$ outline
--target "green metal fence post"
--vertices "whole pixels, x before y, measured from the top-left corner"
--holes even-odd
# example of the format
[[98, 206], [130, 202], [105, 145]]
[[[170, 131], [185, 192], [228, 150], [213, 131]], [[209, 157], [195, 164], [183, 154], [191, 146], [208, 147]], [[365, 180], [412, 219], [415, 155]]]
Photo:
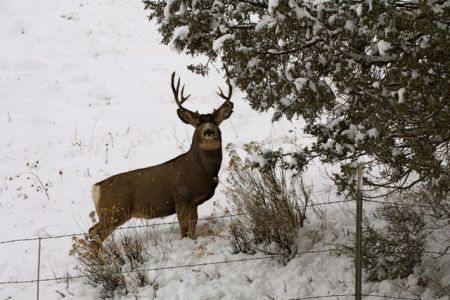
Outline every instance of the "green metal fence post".
[[356, 236], [355, 259], [355, 300], [361, 300], [362, 294], [362, 209], [363, 211], [362, 202], [362, 169], [360, 164], [357, 171], [357, 182], [356, 205]]

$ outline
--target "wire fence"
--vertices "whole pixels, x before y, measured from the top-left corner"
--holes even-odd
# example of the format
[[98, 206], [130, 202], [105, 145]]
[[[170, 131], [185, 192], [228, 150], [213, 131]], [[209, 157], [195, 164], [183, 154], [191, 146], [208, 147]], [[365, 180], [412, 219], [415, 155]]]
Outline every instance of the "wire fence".
[[[282, 255], [265, 255], [263, 256], [249, 257], [245, 258], [206, 262], [200, 263], [168, 266], [151, 268], [145, 268], [123, 271], [121, 273], [111, 274], [112, 275], [145, 272], [158, 271], [178, 269], [191, 268], [195, 268], [202, 267], [210, 265], [219, 265], [224, 264], [244, 262], [278, 258], [277, 257]], [[28, 280], [8, 281], [0, 282], [0, 285], [17, 284], [24, 284], [54, 281], [68, 280], [86, 278], [89, 276], [81, 274], [82, 275], [68, 275], [59, 277], [45, 278], [39, 278], [39, 274], [37, 279]], [[329, 249], [306, 251], [300, 251], [295, 255], [297, 256], [314, 253], [313, 254], [319, 253], [332, 252], [339, 250], [338, 248]]]
[[[53, 239], [60, 239], [72, 237], [83, 236], [87, 234], [83, 232], [77, 233], [15, 239], [0, 241], [0, 245], [11, 244], [22, 242], [38, 241], [37, 247], [38, 251], [37, 256], [37, 275], [35, 279], [3, 281], [0, 282], [0, 286], [8, 285], [29, 284], [36, 284], [36, 299], [40, 300], [40, 283], [44, 282], [65, 281], [87, 278], [88, 276], [83, 274], [75, 275], [57, 276], [45, 278], [41, 278], [41, 267], [42, 241]], [[123, 272], [121, 273], [131, 273], [157, 271], [191, 268], [198, 268], [211, 265], [215, 265], [239, 263], [276, 258], [281, 255], [265, 255], [263, 256], [255, 256], [238, 259], [232, 259], [226, 260], [205, 262], [201, 263], [176, 265], [152, 268], [137, 269]], [[360, 293], [343, 294], [319, 295], [295, 298], [289, 300], [324, 299], [338, 299], [344, 297], [355, 297], [355, 299], [360, 299], [360, 297], [373, 298], [416, 300], [421, 299], [420, 297], [409, 297], [386, 295], [380, 295], [366, 294], [359, 292]], [[307, 254], [331, 253], [346, 249], [352, 249], [356, 250], [354, 246], [345, 246], [319, 250], [303, 251], [297, 252], [295, 256], [299, 256]], [[174, 225], [181, 223], [175, 220], [171, 222], [164, 222], [121, 227], [117, 230], [135, 229], [140, 228]], [[355, 203], [355, 200], [340, 200], [320, 203], [307, 204], [307, 208], [312, 207], [323, 206], [335, 204], [351, 203]], [[199, 221], [205, 221], [239, 217], [243, 214], [226, 214], [224, 215], [199, 218]], [[441, 256], [450, 254], [446, 248], [445, 252], [433, 251], [425, 251], [426, 254], [435, 254]], [[382, 201], [368, 200], [362, 202], [369, 202], [381, 204], [396, 204]]]
[[[86, 235], [86, 232], [75, 233], [58, 235], [50, 235], [38, 237], [32, 237], [15, 239], [0, 241], [0, 245], [5, 244], [21, 242], [36, 241], [40, 239], [42, 240], [53, 239], [57, 239], [69, 237], [73, 237], [82, 236]], [[176, 225], [185, 222], [190, 222], [188, 221], [173, 221], [169, 222], [163, 222], [147, 224], [127, 226], [118, 227], [117, 230], [121, 230], [134, 229], [159, 226]], [[306, 207], [308, 208], [313, 207], [317, 207], [334, 204], [351, 203], [355, 200], [339, 200], [337, 201], [332, 201], [320, 203], [313, 203], [306, 205], [300, 205], [299, 208]], [[231, 218], [243, 215], [239, 213], [233, 214], [228, 214], [217, 216], [212, 216], [200, 218], [197, 220], [202, 221]]]
[[[35, 237], [15, 239], [0, 241], [0, 245], [5, 244], [32, 241], [52, 239], [58, 239], [62, 238], [82, 236], [86, 235], [86, 232], [75, 233], [58, 235], [51, 235], [39, 237]], [[185, 222], [190, 222], [188, 221], [174, 221], [170, 222], [164, 222], [147, 224], [128, 226], [123, 226], [116, 229], [121, 230], [134, 229], [150, 227], [174, 225]], [[213, 216], [200, 218], [197, 220], [201, 221], [218, 219], [233, 218], [242, 214], [226, 214], [219, 216]]]
[[[341, 297], [354, 297], [357, 295], [355, 294], [335, 294], [331, 295], [311, 296], [296, 298], [291, 298], [288, 300], [298, 300], [317, 299], [327, 299], [331, 298], [338, 299]], [[415, 300], [417, 300], [421, 298], [402, 297], [398, 296], [380, 295], [374, 295], [362, 294], [362, 296], [369, 298], [373, 298], [394, 299]]]

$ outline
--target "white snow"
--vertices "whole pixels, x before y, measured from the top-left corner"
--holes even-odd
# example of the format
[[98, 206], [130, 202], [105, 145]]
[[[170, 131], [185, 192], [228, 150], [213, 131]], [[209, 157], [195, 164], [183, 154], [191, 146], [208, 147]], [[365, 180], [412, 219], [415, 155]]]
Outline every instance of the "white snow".
[[185, 40], [189, 33], [189, 27], [187, 26], [181, 26], [176, 28], [175, 27], [172, 38], [169, 44], [170, 49], [178, 53], [180, 53], [180, 51], [175, 45], [175, 41], [178, 40]]
[[308, 86], [311, 91], [317, 92], [317, 88], [315, 84], [312, 80], [308, 80]]
[[268, 11], [270, 15], [273, 15], [274, 11], [274, 9], [276, 9], [277, 8], [279, 4], [279, 0], [268, 0]]
[[357, 27], [354, 20], [347, 20], [344, 26], [345, 30], [349, 31], [349, 32], [353, 33], [357, 31]]
[[223, 48], [224, 44], [225, 41], [229, 39], [234, 39], [234, 35], [232, 34], [226, 34], [217, 39], [213, 42], [213, 50], [217, 52], [218, 51]]
[[267, 27], [271, 28], [272, 27], [277, 23], [277, 19], [269, 15], [263, 15], [255, 27], [255, 31], [258, 31], [267, 26]]
[[372, 128], [368, 130], [367, 131], [366, 133], [367, 135], [368, 136], [372, 138], [376, 138], [374, 139], [378, 138], [379, 134], [379, 132], [377, 128]]
[[[191, 97], [184, 105], [202, 113], [210, 112], [223, 102], [216, 94], [217, 86], [226, 86], [221, 77], [212, 71], [207, 79], [186, 71], [186, 65], [202, 61], [172, 51], [160, 43], [161, 38], [154, 23], [149, 23], [141, 1], [119, 0], [1, 0], [0, 8], [0, 241], [86, 232], [92, 224], [88, 215], [94, 208], [90, 193], [92, 184], [117, 173], [162, 163], [179, 155], [189, 148], [193, 130], [178, 119], [170, 85], [170, 74], [176, 70]], [[146, 286], [118, 299], [284, 299], [335, 294], [352, 294], [354, 287], [354, 266], [350, 257], [324, 253], [300, 254], [285, 266], [269, 259], [152, 271], [148, 275], [159, 287]], [[250, 255], [232, 253], [226, 230], [212, 222], [202, 221], [197, 226], [197, 240], [178, 239], [178, 225], [155, 227], [153, 234], [160, 238], [158, 246], [150, 245], [153, 255], [149, 263], [150, 268], [254, 258]], [[303, 121], [271, 123], [271, 112], [264, 114], [254, 112], [243, 99], [243, 94], [234, 88], [233, 99], [235, 106], [233, 115], [221, 125], [223, 144], [232, 143], [242, 151], [244, 144], [254, 140], [261, 141], [276, 150], [280, 145], [294, 150], [293, 142], [308, 144], [312, 141], [302, 133]], [[298, 238], [299, 251], [323, 250], [339, 244], [351, 244], [354, 221], [346, 210], [330, 205], [324, 207], [324, 222], [320, 227], [314, 218], [302, 230]], [[33, 280], [37, 275], [37, 240], [0, 245], [0, 281]], [[68, 254], [72, 241], [68, 238], [42, 240], [40, 278], [51, 278], [78, 274], [75, 259]], [[40, 299], [97, 299], [98, 291], [80, 279], [40, 282]], [[412, 297], [421, 293], [422, 299], [433, 299], [433, 292], [411, 284], [422, 276], [419, 271], [414, 277], [379, 283], [363, 282], [364, 293]], [[322, 175], [334, 167], [316, 163], [305, 174], [305, 182], [313, 187], [313, 200], [319, 202], [338, 200], [334, 186]], [[229, 157], [224, 150], [224, 159], [219, 177], [220, 184], [213, 198], [199, 207], [199, 216], [222, 215], [230, 205], [224, 193]], [[0, 284], [0, 299], [36, 299], [36, 284]], [[450, 271], [446, 268], [432, 268], [437, 263], [430, 258], [423, 263], [424, 273], [437, 284], [448, 284]], [[149, 224], [177, 220], [174, 215], [162, 220], [136, 221], [125, 224]], [[305, 87], [308, 78], [297, 78], [294, 83], [299, 91]], [[183, 39], [189, 32], [181, 26], [173, 36]], [[215, 43], [217, 51], [230, 36], [225, 35]], [[374, 128], [367, 131], [366, 135], [376, 137], [379, 132]], [[165, 9], [166, 17], [170, 17], [168, 8], [174, 3], [169, 0]], [[48, 188], [48, 199], [38, 181]], [[330, 140], [323, 146], [332, 148], [335, 144]], [[265, 163], [262, 157], [253, 157], [259, 163]]]
[[335, 22], [337, 18], [337, 15], [335, 14], [333, 15], [331, 15], [328, 19], [328, 23], [331, 25], [333, 25]]
[[252, 68], [256, 66], [260, 63], [261, 60], [259, 58], [255, 57], [252, 58], [248, 61], [247, 66], [250, 68]]
[[296, 78], [294, 82], [294, 86], [295, 85], [298, 92], [301, 92], [304, 88], [305, 86], [308, 82], [308, 78], [304, 78], [303, 77], [299, 78]]
[[405, 88], [401, 88], [397, 91], [398, 97], [398, 103], [404, 103], [405, 101], [405, 94], [406, 90]]
[[401, 149], [397, 148], [393, 148], [392, 151], [392, 156], [395, 157], [401, 155], [402, 155], [402, 153]]
[[360, 3], [355, 6], [355, 10], [359, 18], [360, 17], [361, 17], [363, 13], [363, 5]]
[[267, 161], [263, 156], [259, 155], [253, 155], [249, 157], [249, 160], [254, 163], [257, 163], [260, 167], [264, 167], [267, 163]]
[[355, 139], [356, 133], [356, 126], [352, 125], [350, 125], [349, 128], [341, 132], [341, 135], [346, 136], [349, 140], [353, 141]]
[[383, 40], [379, 40], [377, 43], [377, 47], [380, 54], [382, 56], [386, 55], [387, 53], [392, 47], [391, 43], [388, 42]]
[[327, 142], [319, 146], [323, 150], [332, 150], [334, 147], [335, 143], [333, 141], [329, 139], [328, 141], [327, 139]]
[[290, 97], [282, 97], [280, 100], [280, 101], [284, 106], [288, 106], [292, 104], [294, 101], [294, 99]]
[[181, 26], [176, 28], [175, 27], [173, 35], [172, 40], [174, 40], [178, 39], [183, 40], [188, 36], [189, 32], [189, 26]]
[[170, 10], [172, 5], [175, 1], [176, 0], [167, 0], [166, 3], [166, 5], [164, 9], [164, 16], [166, 20], [169, 20], [171, 16], [171, 14]]

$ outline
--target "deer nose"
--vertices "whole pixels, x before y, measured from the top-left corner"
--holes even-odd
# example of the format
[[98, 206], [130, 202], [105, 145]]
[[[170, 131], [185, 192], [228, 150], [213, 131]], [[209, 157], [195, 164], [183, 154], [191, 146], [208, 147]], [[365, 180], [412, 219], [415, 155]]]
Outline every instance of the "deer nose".
[[206, 129], [204, 132], [204, 136], [207, 137], [213, 137], [214, 135], [214, 131], [211, 129]]

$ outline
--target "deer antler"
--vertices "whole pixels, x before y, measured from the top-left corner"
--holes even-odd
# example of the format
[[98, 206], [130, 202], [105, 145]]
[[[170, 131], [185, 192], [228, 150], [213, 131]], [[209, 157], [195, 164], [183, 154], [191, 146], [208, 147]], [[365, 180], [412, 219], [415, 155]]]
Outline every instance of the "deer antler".
[[232, 87], [228, 80], [227, 82], [228, 88], [229, 89], [228, 94], [229, 95], [225, 95], [220, 87], [219, 88], [219, 92], [216, 93], [222, 98], [225, 99], [225, 102], [221, 104], [221, 106], [213, 111], [213, 115], [215, 119], [217, 124], [220, 124], [221, 122], [229, 117], [233, 111], [233, 103], [229, 100], [231, 100], [232, 92]]
[[232, 92], [232, 88], [231, 84], [227, 81], [227, 84], [229, 89], [228, 96], [225, 96], [221, 88], [219, 86], [219, 92], [216, 93], [222, 98], [226, 100], [226, 102], [229, 102], [231, 98]]
[[229, 89], [228, 94], [229, 95], [225, 96], [221, 88], [219, 86], [219, 92], [216, 93], [222, 98], [225, 99], [225, 102], [221, 104], [221, 106], [217, 109], [214, 110], [216, 111], [220, 111], [226, 107], [227, 106], [231, 104], [232, 105], [231, 99], [232, 93], [232, 87], [228, 80], [227, 82], [228, 88]]
[[177, 83], [176, 88], [174, 82], [175, 76], [175, 72], [173, 72], [171, 78], [171, 86], [174, 96], [176, 102], [180, 109], [187, 110], [189, 110], [185, 108], [181, 105], [192, 95], [184, 96], [184, 89], [185, 85], [182, 86], [181, 93], [181, 100], [179, 100], [179, 93], [180, 83], [180, 79], [179, 77]]

